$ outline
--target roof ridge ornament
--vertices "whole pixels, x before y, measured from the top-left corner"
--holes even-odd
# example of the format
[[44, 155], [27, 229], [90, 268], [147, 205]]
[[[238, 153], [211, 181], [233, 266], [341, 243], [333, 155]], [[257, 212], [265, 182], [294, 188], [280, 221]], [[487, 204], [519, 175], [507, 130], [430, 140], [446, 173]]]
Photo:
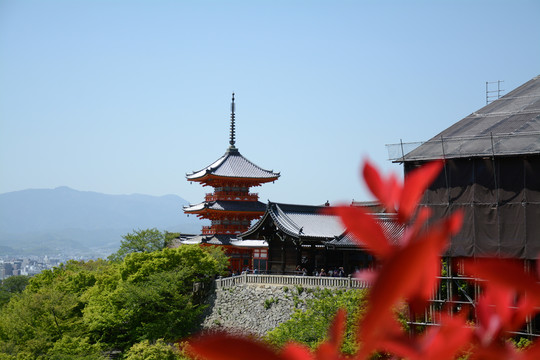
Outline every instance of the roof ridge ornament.
[[235, 94], [233, 91], [232, 95], [231, 110], [231, 115], [230, 122], [231, 120], [230, 129], [230, 139], [229, 143], [230, 145], [230, 149], [235, 149], [235, 104], [234, 102], [235, 98]]

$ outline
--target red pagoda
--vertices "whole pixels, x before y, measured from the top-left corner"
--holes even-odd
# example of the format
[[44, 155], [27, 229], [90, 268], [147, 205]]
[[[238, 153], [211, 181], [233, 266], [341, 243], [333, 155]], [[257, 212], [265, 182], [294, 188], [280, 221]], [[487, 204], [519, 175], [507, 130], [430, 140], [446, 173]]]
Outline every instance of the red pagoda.
[[224, 246], [229, 257], [232, 271], [238, 271], [255, 266], [253, 262], [254, 258], [266, 257], [266, 248], [262, 249], [244, 248], [233, 244], [236, 236], [248, 230], [252, 220], [260, 218], [265, 212], [267, 206], [258, 200], [258, 194], [248, 191], [252, 187], [277, 180], [281, 174], [263, 169], [243, 157], [235, 146], [235, 106], [233, 93], [231, 106], [230, 145], [223, 156], [205, 168], [186, 175], [187, 180], [201, 183], [204, 186], [212, 186], [215, 192], [206, 194], [204, 201], [196, 205], [191, 205], [183, 208], [186, 214], [194, 214], [200, 218], [211, 220], [211, 225], [202, 227], [202, 234], [191, 238], [183, 243], [196, 243], [204, 245]]

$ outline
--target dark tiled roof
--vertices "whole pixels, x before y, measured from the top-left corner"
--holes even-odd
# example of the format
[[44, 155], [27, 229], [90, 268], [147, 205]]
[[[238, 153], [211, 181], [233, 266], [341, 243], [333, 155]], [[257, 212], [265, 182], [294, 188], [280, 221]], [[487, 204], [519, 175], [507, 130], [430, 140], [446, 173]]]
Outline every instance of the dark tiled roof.
[[387, 210], [384, 205], [377, 201], [356, 201], [352, 200], [351, 206], [363, 207], [365, 209], [369, 212], [372, 213], [380, 213], [395, 212], [395, 210], [391, 211]]
[[227, 211], [250, 212], [264, 212], [266, 208], [265, 204], [259, 201], [225, 201], [217, 200], [219, 201], [203, 202], [196, 205], [192, 205], [184, 207], [184, 212], [198, 212], [206, 209], [210, 210], [221, 211]]
[[[395, 221], [395, 216], [391, 214], [376, 214], [377, 221], [381, 226], [387, 238], [391, 240], [393, 243], [397, 243], [403, 234], [404, 226]], [[359, 241], [355, 238], [353, 234], [347, 232], [342, 235], [338, 237], [331, 241], [327, 242], [327, 246], [339, 248], [348, 247], [356, 247], [360, 246]]]
[[220, 235], [198, 235], [187, 238], [183, 238], [181, 241], [182, 244], [202, 244], [223, 245], [231, 245], [231, 240], [236, 238], [236, 235], [224, 235], [218, 234]]
[[[265, 222], [272, 221], [278, 230], [292, 237], [304, 239], [327, 241], [331, 243], [336, 239], [342, 239], [345, 235], [345, 228], [338, 216], [330, 214], [327, 211], [332, 207], [273, 203], [269, 201], [266, 212], [263, 217], [244, 233], [239, 236], [242, 238], [248, 238], [264, 225]], [[375, 213], [374, 215], [380, 220], [383, 227], [388, 227], [389, 234], [393, 236], [397, 236], [396, 230], [391, 226], [392, 220], [394, 215], [390, 214]]]
[[443, 158], [452, 158], [486, 156], [498, 156], [532, 154], [540, 154], [540, 76], [538, 76], [498, 99], [456, 123], [396, 161], [408, 161], [427, 160]]
[[272, 181], [278, 178], [281, 174], [261, 168], [242, 156], [236, 148], [229, 148], [226, 153], [212, 164], [198, 171], [186, 175], [187, 179], [195, 181], [209, 175], [221, 177], [247, 178], [254, 179], [262, 179], [265, 181]]
[[296, 236], [312, 238], [321, 238], [328, 239], [339, 235], [344, 232], [344, 227], [337, 216], [322, 213], [323, 210], [329, 207], [270, 203], [269, 202], [268, 209], [272, 218], [280, 230], [291, 236]]

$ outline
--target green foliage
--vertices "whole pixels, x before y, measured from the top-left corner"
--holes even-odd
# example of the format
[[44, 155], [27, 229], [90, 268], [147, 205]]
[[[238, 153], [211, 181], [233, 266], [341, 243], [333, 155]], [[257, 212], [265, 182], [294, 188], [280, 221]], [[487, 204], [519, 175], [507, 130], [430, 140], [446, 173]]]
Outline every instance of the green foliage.
[[514, 338], [510, 339], [510, 342], [514, 345], [516, 349], [523, 350], [528, 349], [526, 348], [530, 347], [533, 343], [534, 342], [524, 337], [520, 337], [518, 338]]
[[91, 344], [88, 338], [84, 337], [72, 337], [67, 335], [54, 343], [53, 347], [49, 350], [47, 355], [50, 359], [61, 360], [91, 360], [106, 359], [102, 353], [100, 344]]
[[70, 261], [55, 268], [43, 272], [31, 278], [23, 293], [13, 295], [7, 304], [0, 309], [0, 359], [101, 359], [101, 352], [113, 349], [126, 350], [136, 343], [147, 340], [151, 343], [162, 337], [166, 341], [175, 341], [190, 334], [196, 326], [202, 307], [194, 297], [193, 286], [194, 282], [207, 284], [226, 269], [227, 260], [221, 251], [209, 251], [196, 246], [183, 246], [177, 249], [165, 249], [149, 253], [130, 253], [120, 262], [111, 262], [102, 260], [85, 262]]
[[132, 344], [134, 340], [139, 341], [146, 339], [153, 341], [161, 337], [172, 340], [189, 335], [192, 328], [196, 325], [196, 321], [202, 310], [202, 307], [192, 302], [191, 295], [185, 288], [184, 284], [186, 280], [182, 270], [163, 272], [150, 275], [136, 283], [130, 282], [121, 282], [117, 288], [112, 293], [97, 293], [90, 300], [84, 311], [84, 319], [94, 336], [96, 341], [107, 341], [122, 349]]
[[198, 280], [207, 280], [211, 277], [222, 271], [221, 267], [225, 265], [225, 261], [219, 261], [217, 257], [217, 253], [206, 251], [196, 245], [185, 245], [175, 249], [170, 249], [166, 248], [161, 251], [150, 253], [133, 253], [128, 255], [120, 266], [120, 273], [123, 281], [136, 282], [146, 278], [150, 274], [160, 271], [169, 271], [177, 269], [182, 269], [186, 278], [193, 277]]
[[25, 275], [18, 275], [16, 276], [12, 276], [0, 282], [0, 308], [9, 302], [9, 299], [14, 295], [22, 292], [28, 284], [30, 277]]
[[266, 310], [268, 310], [273, 304], [278, 302], [278, 299], [274, 298], [275, 297], [271, 297], [266, 299], [263, 305]]
[[171, 232], [165, 231], [164, 234], [164, 239], [165, 237], [164, 243], [164, 247], [168, 247], [173, 241], [175, 239], [180, 237], [181, 235], [181, 233], [177, 232]]
[[164, 342], [163, 339], [158, 339], [155, 343], [151, 344], [147, 339], [143, 341], [133, 345], [126, 353], [124, 360], [176, 360], [184, 358], [180, 354], [179, 350], [175, 348], [175, 347]]
[[1, 289], [11, 293], [21, 293], [25, 288], [28, 284], [30, 277], [25, 275], [15, 275], [17, 276], [12, 276], [2, 281], [0, 287]]
[[116, 261], [122, 261], [129, 253], [146, 252], [151, 252], [160, 250], [164, 248], [166, 243], [166, 238], [164, 234], [155, 228], [152, 229], [136, 230], [132, 233], [129, 233], [123, 236], [119, 250], [109, 256], [109, 260]]
[[344, 291], [342, 290], [332, 291], [326, 289], [315, 291], [315, 299], [306, 301], [307, 309], [303, 312], [298, 310], [292, 315], [291, 319], [280, 325], [266, 335], [266, 340], [271, 344], [280, 348], [284, 346], [287, 342], [296, 341], [305, 344], [313, 349], [320, 343], [326, 339], [329, 327], [333, 319], [336, 312], [339, 308], [346, 308], [348, 315], [346, 337], [342, 349], [346, 354], [352, 354], [356, 348], [356, 328], [359, 318], [362, 314], [363, 305], [365, 301], [366, 294], [366, 290], [356, 290]]
[[197, 324], [197, 320], [203, 309], [201, 305], [196, 303], [193, 298], [193, 282], [209, 283], [218, 274], [225, 270], [225, 262], [214, 257], [216, 253], [212, 254], [198, 246], [183, 246], [176, 249], [166, 249], [151, 253], [133, 253], [128, 255], [118, 267], [120, 278], [113, 288], [94, 287], [90, 293], [88, 305], [84, 310], [84, 320], [95, 337], [95, 341], [107, 341], [124, 350], [135, 341], [149, 340], [154, 341], [160, 338], [171, 341], [188, 336]]
[[38, 292], [25, 291], [20, 295], [13, 298], [0, 312], [0, 341], [6, 342], [15, 354], [22, 351], [38, 356], [44, 356], [57, 340], [61, 339], [64, 333], [71, 332], [76, 333], [80, 325], [80, 319], [76, 315], [78, 304], [76, 297], [71, 294], [63, 292], [54, 287], [42, 289]]

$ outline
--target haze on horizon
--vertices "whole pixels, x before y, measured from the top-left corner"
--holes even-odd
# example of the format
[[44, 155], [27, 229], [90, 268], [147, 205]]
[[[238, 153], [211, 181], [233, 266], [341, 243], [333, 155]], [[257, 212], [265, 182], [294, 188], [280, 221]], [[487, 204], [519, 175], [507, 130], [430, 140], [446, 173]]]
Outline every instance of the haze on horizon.
[[236, 144], [242, 154], [261, 167], [282, 173], [279, 181], [252, 190], [260, 194], [261, 201], [314, 204], [371, 199], [358, 178], [359, 165], [366, 156], [387, 171], [403, 172], [400, 166], [388, 162], [385, 144], [426, 140], [485, 104], [485, 82], [503, 80], [504, 94], [540, 74], [540, 2], [531, 0], [503, 1], [332, 1], [223, 2], [215, 1], [132, 1], [2, 0], [0, 10], [0, 193], [32, 188], [55, 188], [63, 185], [78, 190], [114, 194], [178, 195], [196, 204], [211, 190], [186, 181], [185, 174], [209, 165], [223, 154], [228, 145], [231, 92], [236, 92]]

